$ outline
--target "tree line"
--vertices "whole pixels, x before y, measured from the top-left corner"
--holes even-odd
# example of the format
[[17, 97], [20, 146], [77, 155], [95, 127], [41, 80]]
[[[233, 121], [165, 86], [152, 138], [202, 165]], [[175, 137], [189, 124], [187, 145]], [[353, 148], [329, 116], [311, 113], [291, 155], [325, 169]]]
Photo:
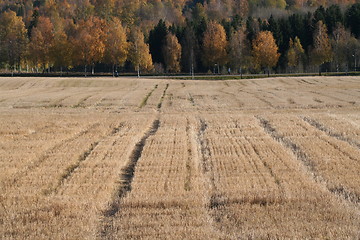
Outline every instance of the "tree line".
[[[147, 72], [160, 74], [165, 73], [186, 73], [203, 72], [237, 74], [267, 72], [273, 71], [282, 72], [345, 71], [355, 70], [360, 63], [360, 4], [320, 6], [308, 12], [296, 10], [301, 4], [297, 1], [290, 4], [286, 2], [286, 14], [273, 14], [268, 17], [255, 17], [254, 1], [224, 1], [229, 5], [215, 5], [221, 1], [149, 1], [132, 1], [128, 3], [118, 0], [76, 1], [34, 0], [36, 1], [21, 1], [0, 5], [0, 68], [9, 72], [82, 71], [92, 73], [96, 70], [101, 71], [111, 71], [114, 75], [121, 71]], [[269, 2], [265, 2], [278, 9], [285, 8], [281, 2]], [[153, 11], [161, 9], [163, 13], [157, 14]]]

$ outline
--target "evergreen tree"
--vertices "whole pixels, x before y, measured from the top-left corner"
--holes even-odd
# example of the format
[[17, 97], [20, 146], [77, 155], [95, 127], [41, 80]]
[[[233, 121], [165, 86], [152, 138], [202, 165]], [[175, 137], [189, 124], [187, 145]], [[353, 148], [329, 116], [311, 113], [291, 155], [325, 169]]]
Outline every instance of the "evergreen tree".
[[150, 54], [151, 52], [153, 62], [156, 63], [160, 63], [164, 65], [165, 63], [163, 54], [162, 50], [165, 44], [166, 38], [168, 31], [168, 30], [165, 23], [162, 19], [160, 19], [157, 25], [150, 31], [149, 36], [149, 41], [148, 41], [150, 49]]
[[249, 16], [247, 19], [246, 23], [246, 27], [247, 37], [250, 42], [255, 38], [257, 34], [260, 30], [260, 28], [258, 22], [253, 20], [253, 18]]
[[349, 27], [352, 33], [355, 37], [359, 38], [360, 36], [360, 3], [357, 3], [353, 5], [346, 11], [345, 16], [346, 22], [346, 26]]
[[198, 55], [200, 55], [199, 46], [194, 30], [189, 22], [188, 21], [187, 25], [184, 30], [184, 35], [182, 39], [181, 38], [182, 52], [181, 64], [182, 66], [184, 71], [188, 72], [192, 75], [196, 69], [197, 71], [197, 62], [196, 60]]
[[268, 21], [268, 27], [265, 29], [263, 30], [267, 30], [271, 32], [272, 32], [273, 35], [275, 39], [277, 44], [279, 45], [282, 37], [282, 33], [279, 26], [278, 22], [274, 19], [273, 15], [271, 15]]
[[313, 15], [313, 23], [314, 25], [320, 21], [322, 21], [324, 24], [326, 21], [326, 11], [325, 9], [322, 5], [318, 7], [315, 11]]
[[27, 30], [29, 31], [27, 31], [28, 33], [28, 37], [31, 38], [32, 29], [37, 26], [38, 23], [39, 13], [37, 9], [36, 8], [33, 12], [29, 26]]
[[330, 33], [331, 35], [333, 31], [338, 23], [339, 23], [343, 24], [344, 20], [343, 15], [342, 13], [339, 5], [331, 5], [330, 7], [326, 9], [325, 23], [327, 27], [329, 35]]

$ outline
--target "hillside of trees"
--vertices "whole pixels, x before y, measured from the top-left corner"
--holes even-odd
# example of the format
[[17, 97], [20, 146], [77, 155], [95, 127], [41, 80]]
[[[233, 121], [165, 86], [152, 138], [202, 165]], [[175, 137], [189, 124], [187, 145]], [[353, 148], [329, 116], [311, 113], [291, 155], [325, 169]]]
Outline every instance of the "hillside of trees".
[[353, 0], [195, 0], [136, 0], [132, 1], [118, 0], [1, 0], [0, 5], [0, 68], [2, 72], [44, 72], [83, 71], [90, 74], [96, 71], [107, 72], [146, 72], [158, 74], [167, 73], [230, 73], [234, 74], [268, 72], [287, 73], [325, 71], [354, 71], [360, 64], [360, 2]]

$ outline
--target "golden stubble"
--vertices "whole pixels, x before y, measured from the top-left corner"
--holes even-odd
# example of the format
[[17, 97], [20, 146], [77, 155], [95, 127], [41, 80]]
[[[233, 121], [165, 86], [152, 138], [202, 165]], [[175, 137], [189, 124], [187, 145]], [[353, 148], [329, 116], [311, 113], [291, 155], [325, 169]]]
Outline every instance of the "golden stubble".
[[257, 239], [311, 238], [324, 239], [359, 239], [360, 153], [360, 118], [359, 114], [360, 86], [358, 77], [315, 77], [283, 78], [251, 80], [207, 81], [118, 78], [0, 78], [0, 164], [2, 172], [0, 176], [0, 238], [5, 239]]

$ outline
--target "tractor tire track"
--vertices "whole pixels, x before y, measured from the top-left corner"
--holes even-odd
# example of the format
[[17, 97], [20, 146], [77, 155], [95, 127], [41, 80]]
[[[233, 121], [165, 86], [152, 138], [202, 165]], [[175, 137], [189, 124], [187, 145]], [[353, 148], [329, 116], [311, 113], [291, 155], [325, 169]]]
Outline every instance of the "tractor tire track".
[[96, 128], [100, 126], [100, 124], [99, 123], [95, 123], [90, 125], [85, 129], [76, 134], [75, 135], [63, 140], [49, 148], [37, 159], [33, 161], [28, 165], [24, 168], [13, 174], [12, 178], [7, 180], [13, 184], [17, 183], [19, 181], [23, 178], [30, 174], [33, 170], [40, 167], [43, 162], [44, 162], [50, 158], [51, 154], [64, 146], [68, 145], [72, 142], [75, 141], [80, 138], [89, 133], [91, 130]]
[[256, 117], [259, 121], [260, 125], [264, 130], [268, 134], [276, 141], [283, 145], [283, 146], [291, 151], [295, 155], [296, 159], [303, 163], [313, 178], [314, 181], [319, 184], [325, 186], [328, 191], [335, 196], [339, 197], [347, 202], [351, 204], [355, 204], [356, 208], [359, 209], [360, 200], [360, 196], [355, 193], [348, 190], [344, 186], [333, 187], [329, 186], [329, 184], [320, 173], [316, 170], [315, 165], [311, 158], [295, 143], [292, 140], [281, 134], [271, 125], [270, 121], [262, 117], [258, 116]]
[[112, 223], [116, 213], [120, 211], [122, 199], [132, 190], [132, 182], [135, 174], [136, 166], [142, 155], [143, 150], [149, 137], [155, 135], [159, 128], [161, 123], [158, 117], [152, 123], [149, 129], [145, 133], [142, 137], [135, 145], [129, 157], [128, 163], [122, 170], [120, 177], [120, 183], [114, 195], [114, 197], [110, 203], [109, 207], [102, 212], [102, 217], [100, 229], [98, 234], [101, 239], [114, 239], [113, 234]]
[[157, 106], [157, 110], [160, 111], [161, 111], [162, 106], [164, 99], [166, 95], [166, 93], [169, 87], [169, 84], [167, 83], [162, 95]]
[[347, 137], [340, 133], [334, 131], [322, 124], [314, 119], [312, 119], [308, 117], [302, 117], [303, 120], [315, 128], [323, 132], [329, 136], [335, 138], [339, 140], [347, 143], [359, 149], [360, 149], [360, 143], [348, 137]]
[[224, 205], [229, 202], [227, 198], [218, 190], [215, 181], [214, 168], [213, 163], [211, 160], [211, 152], [209, 148], [207, 139], [204, 136], [208, 127], [206, 121], [200, 118], [199, 123], [199, 128], [197, 133], [193, 133], [198, 150], [197, 150], [199, 158], [198, 161], [199, 161], [202, 177], [204, 180], [204, 203], [204, 207], [206, 211], [206, 215], [210, 226], [213, 231], [214, 235], [219, 239], [228, 239], [232, 238], [226, 233], [219, 228], [218, 224], [223, 216], [229, 215], [224, 208]]
[[153, 89], [149, 92], [148, 93], [143, 99], [141, 103], [140, 102], [139, 107], [140, 109], [146, 106], [147, 104], [148, 99], [150, 98], [154, 91], [158, 88], [158, 84], [156, 84]]
[[[96, 152], [96, 153], [101, 152], [98, 154], [104, 154], [104, 157], [102, 159], [103, 161], [108, 154], [108, 151], [102, 152], [104, 151], [97, 151], [97, 147], [100, 147], [107, 143], [106, 147], [109, 148], [115, 144], [116, 139], [111, 139], [118, 134], [117, 133], [124, 127], [124, 123], [120, 123], [117, 127], [115, 127], [111, 130], [110, 134], [103, 137], [98, 141], [96, 141], [90, 144], [89, 148], [86, 150], [81, 154], [79, 156], [76, 162], [68, 166], [63, 172], [60, 178], [57, 183], [51, 188], [46, 191], [47, 195], [51, 194], [52, 193], [58, 193], [66, 181], [67, 182], [71, 181], [71, 179], [76, 170], [80, 167], [82, 163], [89, 160], [93, 158], [93, 153]], [[110, 143], [107, 142], [110, 140]]]

